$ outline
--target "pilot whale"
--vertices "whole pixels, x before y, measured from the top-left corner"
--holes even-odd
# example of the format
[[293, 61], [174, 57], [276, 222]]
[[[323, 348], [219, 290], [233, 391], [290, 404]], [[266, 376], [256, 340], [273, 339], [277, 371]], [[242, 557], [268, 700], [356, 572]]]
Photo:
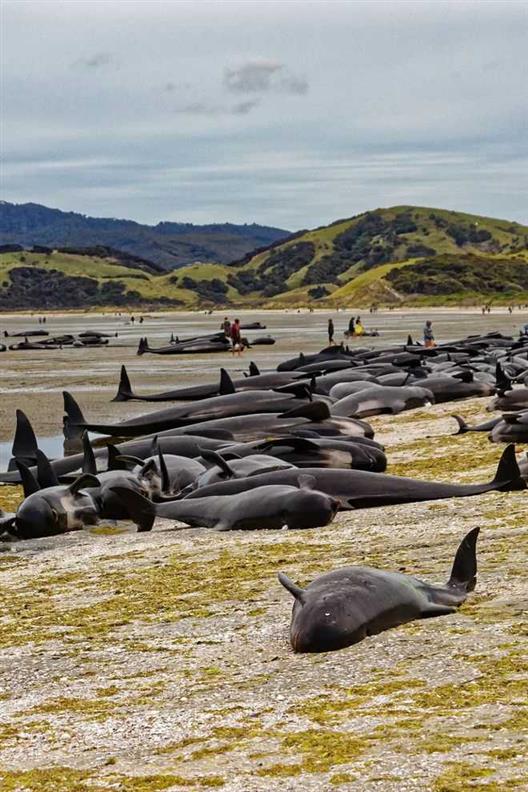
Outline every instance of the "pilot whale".
[[350, 566], [324, 574], [313, 581], [305, 588], [299, 587], [282, 572], [278, 574], [279, 582], [294, 596], [290, 633], [291, 647], [299, 653], [332, 651], [348, 647], [366, 638], [410, 621], [440, 616], [454, 613], [475, 587], [477, 570], [476, 549], [479, 528], [475, 528], [467, 534], [459, 546], [448, 582], [442, 586], [434, 586], [409, 575], [362, 566]]

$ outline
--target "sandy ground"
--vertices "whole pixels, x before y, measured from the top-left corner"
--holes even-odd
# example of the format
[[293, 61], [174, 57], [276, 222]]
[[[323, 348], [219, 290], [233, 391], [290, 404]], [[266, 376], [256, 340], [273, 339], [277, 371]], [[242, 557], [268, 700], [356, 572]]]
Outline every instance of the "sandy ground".
[[[0, 547], [2, 606], [0, 613], [0, 790], [66, 791], [121, 790], [128, 792], [220, 788], [229, 792], [271, 790], [358, 790], [459, 792], [526, 788], [528, 586], [526, 582], [526, 493], [519, 492], [343, 513], [327, 528], [296, 533], [287, 531], [219, 534], [205, 530], [181, 530], [160, 521], [149, 535], [108, 528]], [[287, 638], [292, 599], [275, 578], [281, 568], [302, 584], [323, 571], [355, 562], [404, 571], [438, 583], [446, 579], [460, 538], [480, 524], [478, 587], [458, 613], [391, 630], [343, 651], [319, 655], [293, 655]], [[390, 418], [371, 419], [379, 439], [386, 444], [391, 472], [425, 478], [464, 482], [489, 480], [502, 450], [482, 435], [451, 436], [453, 405], [440, 405]], [[460, 402], [455, 409], [472, 421], [488, 418], [485, 399]], [[90, 396], [89, 411], [112, 416], [117, 406]], [[16, 488], [0, 487], [0, 506], [12, 507], [20, 497]], [[44, 399], [24, 394], [39, 421]], [[7, 416], [15, 400], [10, 396], [1, 413]], [[41, 424], [51, 427], [55, 406]]]

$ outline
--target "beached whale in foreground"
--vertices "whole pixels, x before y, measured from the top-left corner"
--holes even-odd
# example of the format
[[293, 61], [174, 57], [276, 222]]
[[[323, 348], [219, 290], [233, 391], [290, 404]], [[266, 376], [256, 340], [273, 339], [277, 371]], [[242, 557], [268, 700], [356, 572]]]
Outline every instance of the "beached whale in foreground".
[[434, 586], [409, 575], [362, 566], [350, 566], [321, 575], [304, 588], [299, 587], [283, 573], [279, 573], [278, 580], [294, 597], [290, 632], [291, 645], [295, 652], [327, 652], [351, 646], [367, 637], [411, 621], [454, 613], [475, 587], [477, 570], [476, 549], [479, 528], [474, 528], [462, 541], [457, 551], [449, 580], [444, 586]]

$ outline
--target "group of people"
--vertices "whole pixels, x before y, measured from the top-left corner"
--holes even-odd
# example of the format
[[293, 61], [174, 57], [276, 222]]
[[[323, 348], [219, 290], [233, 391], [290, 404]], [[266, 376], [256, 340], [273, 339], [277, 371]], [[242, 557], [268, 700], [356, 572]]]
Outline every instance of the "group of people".
[[236, 317], [231, 324], [229, 317], [225, 316], [223, 321], [221, 327], [225, 335], [231, 342], [231, 353], [240, 355], [244, 348], [242, 341], [240, 324], [240, 320]]
[[[361, 321], [361, 316], [351, 317], [348, 325], [348, 329], [345, 333], [346, 336], [351, 337], [358, 337], [365, 334], [365, 329]], [[331, 317], [328, 321], [328, 337], [330, 346], [334, 343], [335, 327]]]

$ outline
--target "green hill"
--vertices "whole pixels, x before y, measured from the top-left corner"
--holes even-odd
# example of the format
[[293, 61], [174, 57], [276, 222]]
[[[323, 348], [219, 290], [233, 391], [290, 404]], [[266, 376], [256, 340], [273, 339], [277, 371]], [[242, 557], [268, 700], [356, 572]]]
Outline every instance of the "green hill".
[[133, 261], [124, 262], [111, 256], [58, 252], [13, 252], [0, 254], [0, 309], [71, 308], [105, 306], [134, 306], [198, 308], [206, 306], [259, 307], [275, 308], [305, 306], [335, 307], [381, 305], [464, 304], [528, 302], [528, 227], [517, 223], [444, 210], [406, 206], [372, 211], [319, 228], [299, 233], [231, 264], [195, 264], [161, 275]]
[[250, 299], [260, 294], [266, 297], [268, 307], [314, 303], [331, 306], [412, 303], [478, 302], [484, 300], [524, 300], [528, 298], [528, 227], [513, 222], [444, 210], [406, 206], [399, 206], [369, 212], [300, 234], [282, 244], [274, 245], [239, 266], [230, 267], [233, 271], [227, 280]]

